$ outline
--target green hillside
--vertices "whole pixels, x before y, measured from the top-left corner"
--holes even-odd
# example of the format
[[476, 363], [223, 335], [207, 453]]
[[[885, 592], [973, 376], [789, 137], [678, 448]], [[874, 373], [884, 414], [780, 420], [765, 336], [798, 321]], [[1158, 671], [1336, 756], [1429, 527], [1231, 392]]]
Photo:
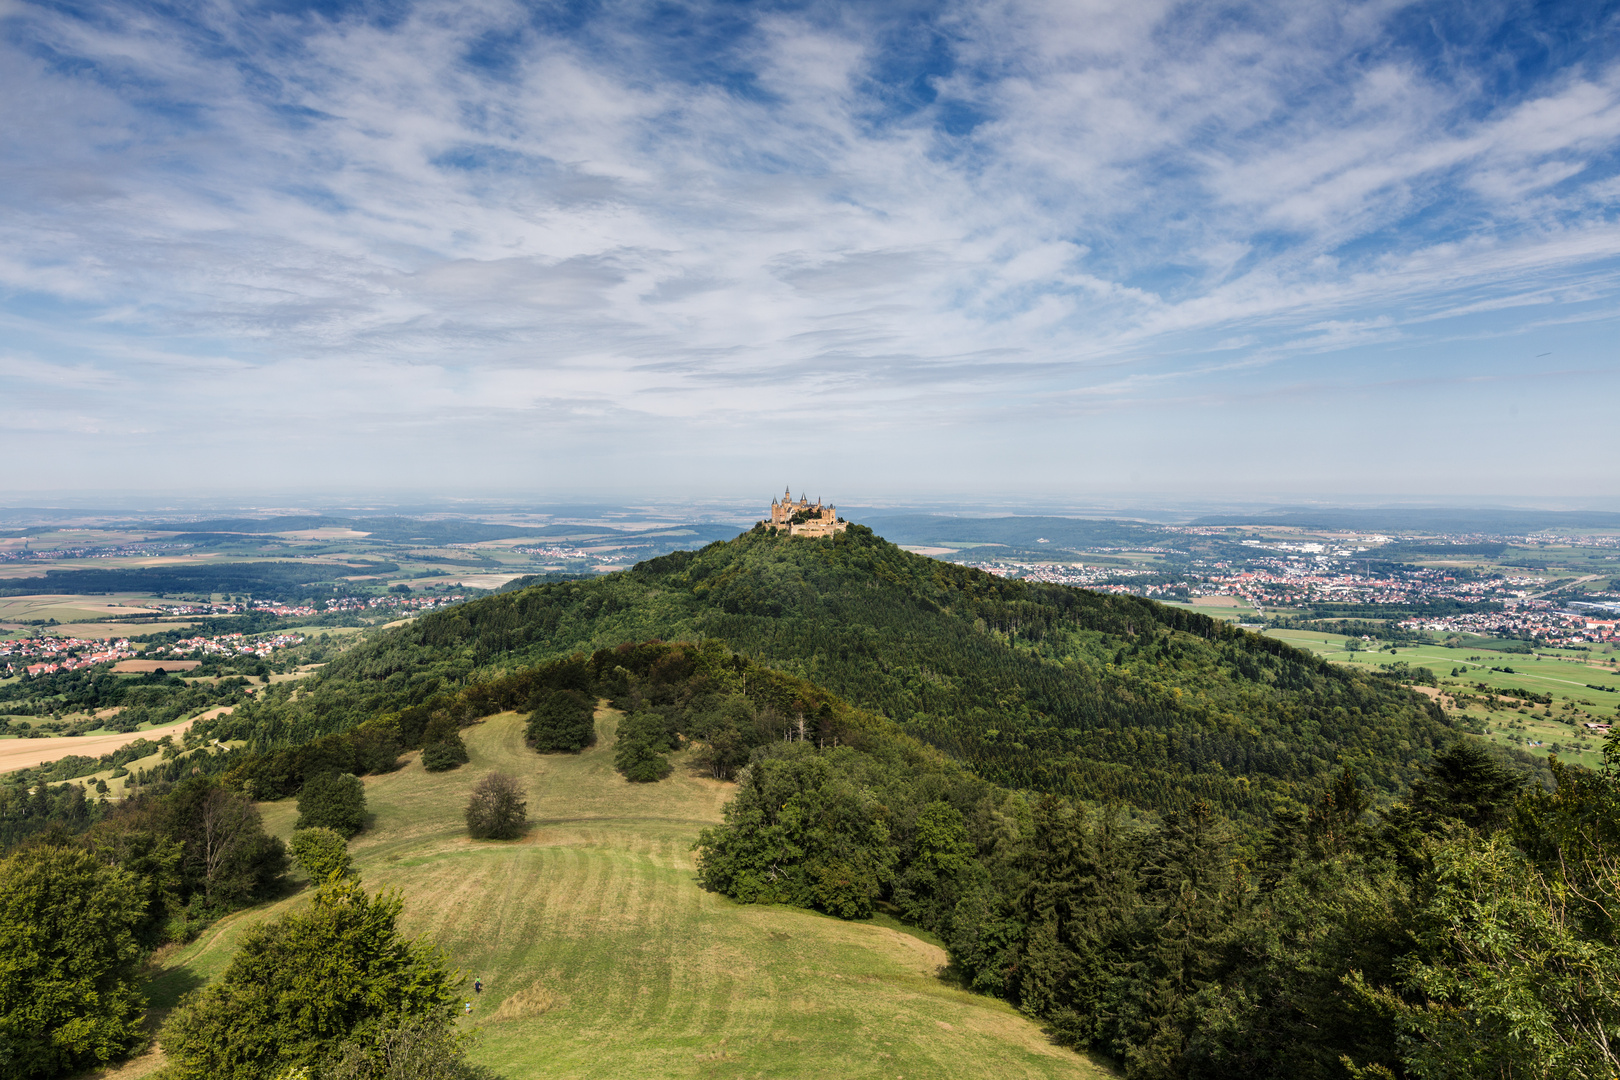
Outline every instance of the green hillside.
[[999, 784], [1166, 810], [1204, 799], [1236, 817], [1256, 821], [1317, 787], [1325, 775], [1348, 763], [1386, 797], [1400, 792], [1447, 734], [1443, 715], [1398, 683], [1368, 672], [1351, 672], [1278, 642], [1192, 612], [1134, 598], [1001, 578], [913, 555], [858, 526], [831, 540], [784, 539], [757, 531], [693, 552], [675, 553], [596, 580], [540, 584], [429, 615], [337, 660], [295, 699], [273, 697], [240, 713], [237, 737], [293, 742], [348, 727], [381, 710], [400, 708], [489, 673], [638, 640], [720, 640], [757, 662], [813, 681], [861, 708], [880, 713]]
[[[472, 762], [448, 774], [427, 773], [413, 754], [399, 771], [365, 779], [372, 824], [351, 846], [365, 885], [400, 889], [405, 902], [403, 930], [438, 942], [463, 972], [486, 983], [471, 1021], [484, 1031], [476, 1059], [495, 1067], [505, 1080], [551, 1077], [948, 1077], [1093, 1078], [1111, 1075], [1088, 1058], [1052, 1044], [1033, 1022], [995, 998], [967, 992], [940, 976], [945, 950], [890, 922], [849, 923], [792, 907], [742, 905], [697, 887], [691, 847], [701, 828], [718, 823], [735, 786], [701, 778], [684, 766], [659, 785], [628, 785], [612, 768], [617, 712], [601, 711], [596, 746], [580, 755], [538, 756], [524, 745], [521, 718], [501, 714], [463, 732]], [[281, 902], [233, 915], [169, 960], [153, 986], [155, 1001], [221, 973], [245, 928], [308, 902], [307, 889]], [[528, 801], [530, 832], [511, 843], [469, 841], [460, 812], [478, 778], [495, 768], [521, 779]], [[289, 837], [297, 812], [289, 800], [263, 806], [267, 828]], [[154, 1054], [120, 1072], [128, 1080], [158, 1068]]]

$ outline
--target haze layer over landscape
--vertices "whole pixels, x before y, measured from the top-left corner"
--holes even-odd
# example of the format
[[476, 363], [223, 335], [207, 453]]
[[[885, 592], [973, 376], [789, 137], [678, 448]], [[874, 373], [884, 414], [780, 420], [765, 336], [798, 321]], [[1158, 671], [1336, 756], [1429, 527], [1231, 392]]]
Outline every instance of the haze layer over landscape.
[[1589, 496], [1613, 488], [1620, 75], [1612, 4], [815, 4], [280, 3], [233, 6], [46, 5], [10, 0], [0, 7], [0, 253], [0, 442], [13, 492], [471, 489], [640, 496], [657, 490], [772, 491], [808, 457], [830, 492], [870, 499], [952, 491], [1407, 494], [1473, 498]]

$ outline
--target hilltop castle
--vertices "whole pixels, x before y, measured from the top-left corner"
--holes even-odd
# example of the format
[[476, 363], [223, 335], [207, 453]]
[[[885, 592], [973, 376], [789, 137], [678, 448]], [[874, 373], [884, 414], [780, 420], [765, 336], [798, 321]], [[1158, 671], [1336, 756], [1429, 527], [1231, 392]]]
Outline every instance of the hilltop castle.
[[821, 537], [834, 535], [847, 529], [848, 523], [838, 517], [834, 505], [823, 506], [820, 499], [813, 505], [802, 494], [797, 502], [793, 501], [790, 489], [786, 489], [781, 499], [772, 501], [769, 518], [760, 523], [770, 529], [786, 529], [791, 536]]

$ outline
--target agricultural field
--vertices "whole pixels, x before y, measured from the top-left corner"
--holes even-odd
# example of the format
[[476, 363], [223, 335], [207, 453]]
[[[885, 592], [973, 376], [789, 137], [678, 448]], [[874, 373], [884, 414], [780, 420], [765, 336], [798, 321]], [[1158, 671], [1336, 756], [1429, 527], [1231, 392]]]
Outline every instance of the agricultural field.
[[[1335, 662], [1387, 668], [1399, 662], [1433, 672], [1437, 685], [1432, 691], [1449, 713], [1486, 738], [1541, 756], [1556, 752], [1561, 759], [1593, 767], [1600, 765], [1604, 735], [1583, 726], [1588, 723], [1612, 723], [1620, 712], [1620, 651], [1613, 646], [1593, 646], [1591, 651], [1543, 648], [1530, 653], [1504, 651], [1505, 643], [1481, 640], [1451, 648], [1437, 643], [1399, 642], [1372, 649], [1349, 649], [1347, 637], [1311, 631], [1272, 629], [1266, 633]], [[1517, 688], [1550, 697], [1550, 703], [1536, 703], [1492, 693]]]
[[[146, 726], [132, 733], [100, 732], [83, 736], [34, 739], [8, 736], [0, 737], [0, 773], [32, 767], [73, 755], [94, 758], [108, 754], [139, 739], [158, 740], [167, 736], [180, 738], [197, 719], [210, 713], [204, 714], [164, 725]], [[85, 786], [92, 794], [97, 780], [107, 780], [110, 798], [117, 798], [123, 795], [123, 780], [111, 777], [112, 770], [105, 770], [67, 782]], [[126, 767], [133, 769], [150, 766], [162, 759], [160, 753]]]
[[[1102, 1077], [1114, 1075], [1103, 1063], [1056, 1046], [1007, 1003], [961, 990], [943, 970], [946, 955], [938, 943], [885, 918], [849, 923], [787, 906], [741, 906], [696, 886], [691, 845], [701, 827], [717, 822], [732, 785], [697, 777], [677, 754], [675, 775], [660, 784], [630, 785], [611, 767], [617, 713], [598, 713], [599, 745], [583, 754], [539, 757], [523, 745], [521, 717], [504, 713], [463, 732], [472, 763], [450, 773], [427, 774], [414, 759], [395, 774], [365, 779], [372, 824], [350, 846], [367, 886], [399, 889], [405, 902], [404, 930], [436, 939], [462, 971], [486, 984], [469, 1021], [483, 1031], [475, 1057], [510, 1080], [550, 1077]], [[304, 891], [277, 904], [232, 916], [166, 959], [149, 988], [159, 1009], [221, 972], [242, 929], [307, 900]], [[514, 843], [468, 841], [460, 813], [476, 780], [497, 768], [527, 785], [530, 832]], [[286, 838], [297, 815], [291, 801], [262, 805], [267, 827]], [[162, 1064], [156, 1053], [117, 1071], [118, 1080], [135, 1080]]]
[[1167, 601], [1168, 605], [1196, 610], [1202, 614], [1230, 622], [1244, 622], [1261, 618], [1261, 612], [1247, 599], [1239, 596], [1225, 595], [1198, 596], [1189, 602]]

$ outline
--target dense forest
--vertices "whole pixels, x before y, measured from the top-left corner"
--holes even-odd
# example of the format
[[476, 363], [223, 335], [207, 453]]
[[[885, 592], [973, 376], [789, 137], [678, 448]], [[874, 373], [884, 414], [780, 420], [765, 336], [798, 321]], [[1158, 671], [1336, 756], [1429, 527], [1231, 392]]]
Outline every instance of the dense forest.
[[950, 951], [949, 979], [1011, 1001], [1065, 1043], [1109, 1053], [1132, 1078], [1253, 1077], [1611, 1077], [1610, 1041], [1620, 1024], [1620, 956], [1612, 914], [1620, 885], [1615, 869], [1620, 773], [1557, 770], [1552, 791], [1505, 766], [1485, 745], [1461, 736], [1430, 757], [1405, 795], [1379, 811], [1357, 770], [1341, 766], [1253, 837], [1202, 800], [1148, 822], [1121, 806], [1088, 806], [1056, 794], [1014, 790], [989, 782], [942, 751], [807, 681], [764, 666], [715, 642], [626, 644], [506, 672], [301, 746], [218, 757], [221, 787], [287, 794], [336, 769], [388, 768], [399, 745], [446, 737], [433, 729], [513, 707], [527, 712], [535, 752], [570, 750], [551, 741], [584, 703], [605, 697], [625, 713], [616, 760], [628, 780], [655, 783], [670, 772], [669, 750], [691, 747], [690, 766], [738, 781], [724, 824], [697, 837], [701, 883], [745, 903], [789, 903], [852, 919], [884, 910], [938, 934]]
[[1339, 668], [1281, 643], [1188, 611], [1136, 598], [1012, 580], [910, 554], [857, 525], [831, 540], [786, 539], [755, 531], [732, 541], [658, 558], [599, 580], [542, 583], [426, 616], [334, 661], [293, 700], [288, 690], [261, 696], [212, 733], [266, 744], [306, 741], [504, 670], [635, 640], [716, 638], [762, 664], [812, 681], [965, 763], [986, 780], [1096, 802], [1118, 801], [1161, 811], [1184, 809], [1201, 800], [1239, 820], [1262, 823], [1279, 807], [1299, 803], [1325, 776], [1346, 765], [1356, 767], [1378, 800], [1402, 793], [1449, 734], [1443, 714], [1394, 680]]

